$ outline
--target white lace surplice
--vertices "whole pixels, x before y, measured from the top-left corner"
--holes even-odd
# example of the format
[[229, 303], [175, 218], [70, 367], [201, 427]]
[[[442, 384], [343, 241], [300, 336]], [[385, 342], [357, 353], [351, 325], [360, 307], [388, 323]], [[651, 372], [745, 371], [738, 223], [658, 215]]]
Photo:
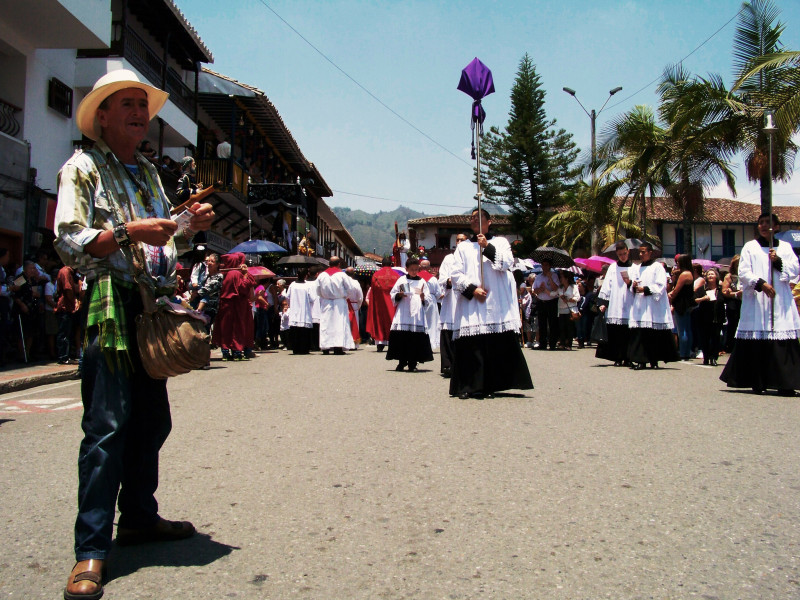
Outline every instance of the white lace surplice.
[[606, 323], [614, 325], [628, 325], [633, 294], [622, 278], [617, 263], [613, 263], [609, 267], [598, 295], [600, 299], [608, 301], [608, 306], [605, 313], [606, 317]]
[[287, 293], [289, 301], [289, 327], [313, 328], [313, 323], [312, 315], [313, 295], [310, 288], [315, 287], [314, 282], [293, 282], [289, 287]]
[[[454, 254], [455, 262], [451, 276], [454, 294], [458, 294], [453, 339], [460, 337], [519, 330], [521, 326], [515, 282], [511, 270], [514, 260], [509, 242], [505, 238], [494, 236], [487, 241], [495, 248], [495, 257], [493, 262], [483, 255], [477, 242], [466, 241], [459, 243]], [[471, 285], [480, 286], [489, 292], [485, 302], [480, 302], [476, 298], [468, 299], [462, 293]], [[483, 282], [481, 286], [481, 264], [478, 260], [482, 260]]]
[[634, 265], [629, 269], [629, 276], [632, 282], [638, 281], [642, 287], [646, 287], [651, 291], [649, 295], [638, 293], [634, 295], [631, 305], [629, 323], [629, 328], [640, 328], [662, 330], [672, 330], [673, 322], [670, 305], [666, 290], [667, 280], [667, 275], [662, 263], [653, 262], [648, 266]]
[[[427, 282], [421, 279], [417, 280], [410, 280], [402, 275], [395, 283], [390, 293], [392, 301], [396, 308], [391, 327], [392, 331], [426, 332], [426, 323], [424, 307], [428, 306], [433, 301]], [[410, 289], [412, 293], [408, 293], [398, 302], [395, 295], [401, 291], [406, 291]]]
[[457, 295], [452, 288], [447, 289], [447, 280], [450, 279], [452, 270], [455, 263], [455, 258], [454, 254], [448, 254], [443, 260], [439, 268], [440, 296], [441, 305], [439, 317], [441, 330], [453, 330], [457, 300]]
[[797, 279], [800, 269], [797, 258], [790, 245], [782, 241], [777, 241], [776, 252], [782, 261], [782, 271], [773, 270], [773, 286], [777, 292], [774, 301], [774, 328], [771, 323], [772, 301], [764, 293], [756, 291], [755, 286], [760, 278], [769, 284], [769, 268], [768, 248], [761, 246], [757, 240], [750, 240], [742, 249], [738, 272], [740, 287], [743, 292], [739, 325], [736, 334], [736, 339], [755, 340], [783, 340], [800, 338], [800, 318], [797, 307], [792, 296], [792, 285]]

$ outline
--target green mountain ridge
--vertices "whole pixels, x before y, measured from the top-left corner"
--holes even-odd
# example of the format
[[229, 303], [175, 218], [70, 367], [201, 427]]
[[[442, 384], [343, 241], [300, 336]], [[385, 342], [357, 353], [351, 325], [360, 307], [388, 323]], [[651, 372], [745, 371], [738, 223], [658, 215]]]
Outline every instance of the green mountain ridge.
[[[370, 252], [380, 255], [390, 255], [395, 238], [394, 225], [397, 221], [399, 231], [404, 231], [408, 220], [426, 217], [456, 214], [468, 214], [472, 211], [455, 212], [427, 214], [401, 206], [394, 210], [386, 212], [370, 213], [360, 210], [354, 210], [348, 207], [332, 207], [333, 211], [355, 240], [364, 253]], [[501, 206], [486, 204], [485, 208], [492, 214], [508, 214]]]
[[368, 213], [362, 210], [353, 210], [347, 207], [332, 207], [335, 214], [347, 229], [358, 244], [363, 252], [373, 252], [380, 255], [389, 255], [395, 240], [395, 232], [394, 225], [396, 220], [400, 231], [404, 231], [408, 220], [430, 216], [424, 213], [401, 207], [389, 212]]

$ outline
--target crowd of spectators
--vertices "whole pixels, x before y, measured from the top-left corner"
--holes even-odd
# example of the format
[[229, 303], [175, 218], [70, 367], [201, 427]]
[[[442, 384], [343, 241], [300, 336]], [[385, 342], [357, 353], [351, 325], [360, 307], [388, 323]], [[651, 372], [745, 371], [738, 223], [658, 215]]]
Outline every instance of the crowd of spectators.
[[78, 364], [81, 352], [82, 323], [84, 319], [83, 300], [86, 287], [83, 276], [70, 267], [64, 266], [53, 250], [41, 249], [32, 255], [26, 256], [20, 264], [12, 262], [11, 255], [6, 248], [0, 248], [0, 366], [11, 363], [24, 363], [42, 360], [52, 360], [64, 364]]
[[[729, 267], [722, 274], [717, 266], [705, 270], [688, 255], [677, 255], [672, 269], [661, 263], [667, 274], [667, 292], [671, 307], [675, 345], [682, 360], [702, 359], [704, 365], [716, 366], [720, 354], [730, 353], [738, 323], [742, 292], [739, 288], [737, 274], [738, 256], [733, 258]], [[600, 314], [598, 292], [603, 284], [606, 268], [599, 275], [585, 269], [581, 275], [562, 269], [551, 270], [545, 262], [542, 273], [528, 275], [519, 285], [519, 301], [523, 327], [520, 333], [520, 342], [524, 347], [545, 350], [569, 350], [575, 347], [582, 349], [593, 345], [591, 335], [595, 317]], [[553, 318], [553, 306], [557, 307], [557, 318]]]

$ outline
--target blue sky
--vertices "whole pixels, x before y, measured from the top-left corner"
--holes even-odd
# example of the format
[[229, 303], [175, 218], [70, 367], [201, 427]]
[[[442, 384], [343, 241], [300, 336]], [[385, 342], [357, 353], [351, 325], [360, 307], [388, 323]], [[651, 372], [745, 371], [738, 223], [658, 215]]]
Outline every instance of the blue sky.
[[[307, 158], [316, 165], [335, 194], [328, 203], [373, 212], [394, 210], [399, 204], [429, 214], [461, 212], [473, 205], [472, 162], [470, 158], [469, 97], [456, 90], [461, 70], [476, 56], [492, 69], [496, 92], [484, 100], [488, 125], [506, 126], [510, 91], [521, 56], [530, 54], [547, 92], [545, 108], [588, 154], [591, 121], [574, 99], [562, 91], [563, 86], [574, 88], [585, 108], [600, 110], [611, 88], [623, 86], [597, 118], [598, 134], [612, 118], [638, 104], [656, 105], [655, 81], [668, 64], [678, 62], [728, 22], [741, 8], [740, 0], [522, 1], [418, 1], [396, 2], [281, 0], [176, 0], [215, 57], [214, 70], [263, 90], [275, 105]], [[731, 51], [735, 19], [683, 62], [692, 73], [720, 73], [728, 86], [732, 83]], [[800, 1], [778, 0], [782, 20], [787, 26], [782, 39], [788, 49], [800, 49]], [[437, 143], [431, 141], [383, 107], [311, 47], [273, 13], [280, 16], [351, 77]], [[775, 205], [800, 205], [800, 176], [774, 187]], [[758, 189], [747, 181], [740, 163], [737, 169], [737, 199], [758, 203]], [[731, 197], [725, 186], [719, 186], [709, 195]]]

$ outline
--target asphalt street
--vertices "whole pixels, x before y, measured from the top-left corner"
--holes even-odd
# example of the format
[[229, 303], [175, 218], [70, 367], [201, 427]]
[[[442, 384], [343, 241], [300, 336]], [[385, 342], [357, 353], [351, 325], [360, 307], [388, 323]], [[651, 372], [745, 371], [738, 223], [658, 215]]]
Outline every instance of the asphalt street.
[[[453, 599], [484, 598], [533, 599], [800, 598], [800, 423], [799, 398], [754, 395], [724, 389], [717, 369], [679, 362], [663, 369], [636, 372], [595, 360], [593, 350], [550, 352], [525, 350], [536, 389], [481, 401], [450, 398], [436, 362], [423, 365], [419, 373], [400, 373], [370, 346], [344, 356], [293, 356], [285, 351], [264, 353], [251, 362], [225, 363], [169, 381], [174, 429], [162, 452], [159, 503], [164, 518], [192, 520], [200, 534], [182, 542], [113, 549], [105, 599], [241, 599]], [[73, 562], [72, 531], [76, 508], [77, 450], [81, 438], [78, 382], [67, 382], [0, 396], [0, 493], [1, 525], [0, 598], [59, 599]]]

